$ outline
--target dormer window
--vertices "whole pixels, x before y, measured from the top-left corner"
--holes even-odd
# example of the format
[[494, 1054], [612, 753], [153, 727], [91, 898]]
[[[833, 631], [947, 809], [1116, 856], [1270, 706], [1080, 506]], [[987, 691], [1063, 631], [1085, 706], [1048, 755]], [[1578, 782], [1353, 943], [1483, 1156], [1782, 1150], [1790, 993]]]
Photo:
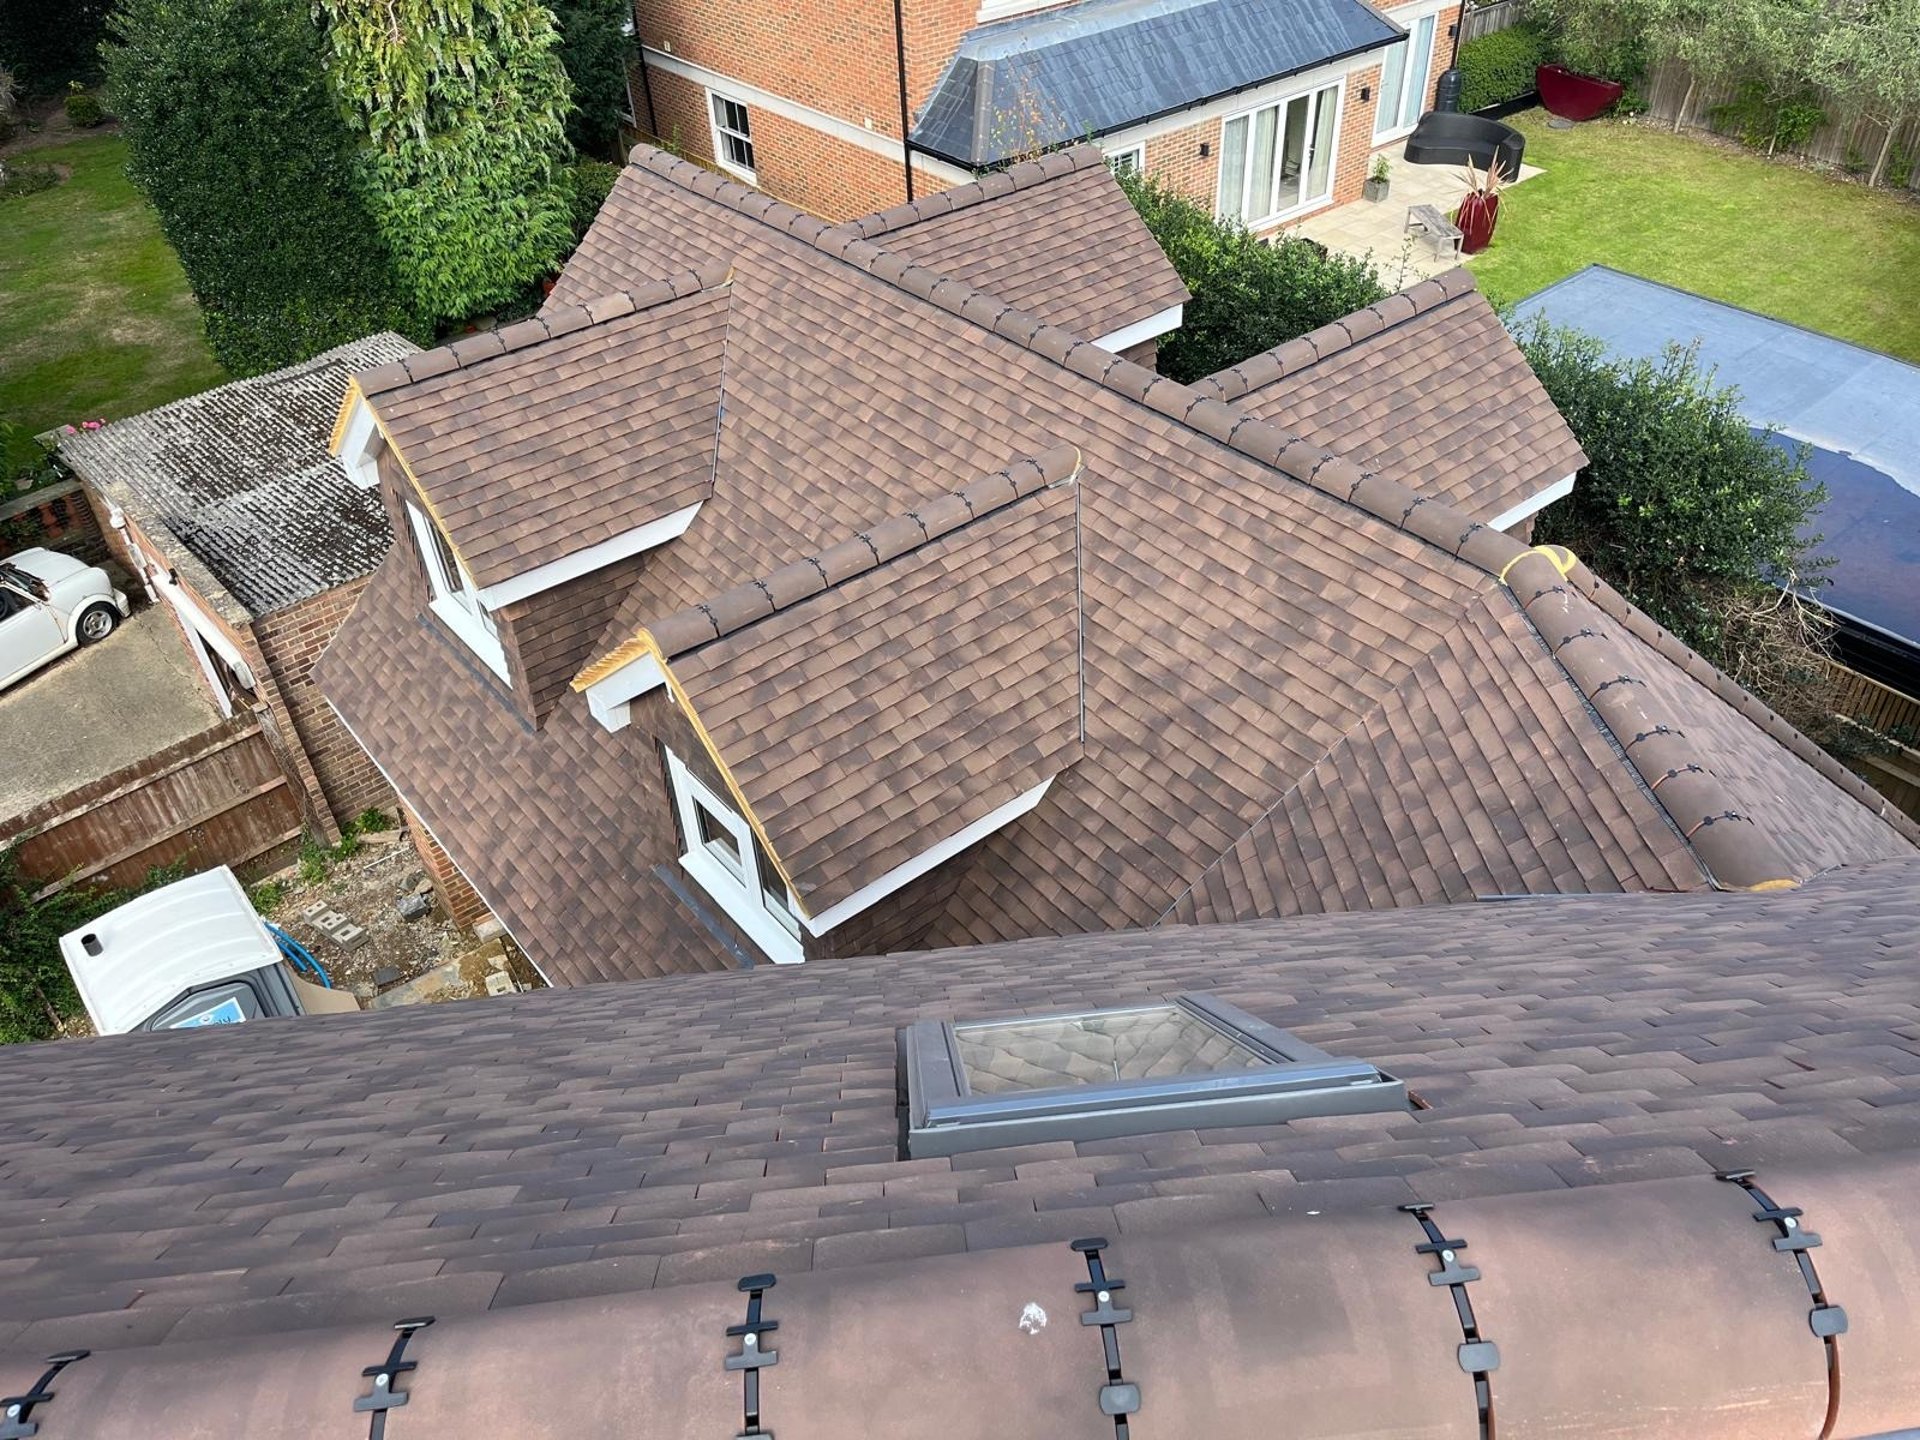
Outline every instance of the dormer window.
[[736, 810], [690, 772], [671, 750], [666, 752], [667, 768], [684, 843], [682, 866], [760, 950], [776, 963], [797, 963], [804, 959], [801, 943], [801, 921], [797, 903], [752, 828]]
[[438, 525], [410, 500], [406, 506], [413, 535], [432, 593], [429, 609], [504, 681], [510, 678], [505, 654], [494, 619], [481, 602], [474, 583]]

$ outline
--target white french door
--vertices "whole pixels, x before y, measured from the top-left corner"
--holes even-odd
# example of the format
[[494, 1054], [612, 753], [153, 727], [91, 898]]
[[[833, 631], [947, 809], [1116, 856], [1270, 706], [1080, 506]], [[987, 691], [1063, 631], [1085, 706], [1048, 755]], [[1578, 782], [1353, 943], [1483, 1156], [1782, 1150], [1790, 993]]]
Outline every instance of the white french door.
[[1341, 85], [1334, 84], [1227, 119], [1223, 125], [1218, 210], [1223, 217], [1239, 219], [1250, 227], [1261, 226], [1330, 197], [1337, 140], [1337, 122]]
[[1413, 23], [1407, 39], [1390, 48], [1385, 55], [1374, 129], [1375, 141], [1386, 139], [1411, 130], [1422, 112], [1427, 92], [1438, 16], [1430, 14]]

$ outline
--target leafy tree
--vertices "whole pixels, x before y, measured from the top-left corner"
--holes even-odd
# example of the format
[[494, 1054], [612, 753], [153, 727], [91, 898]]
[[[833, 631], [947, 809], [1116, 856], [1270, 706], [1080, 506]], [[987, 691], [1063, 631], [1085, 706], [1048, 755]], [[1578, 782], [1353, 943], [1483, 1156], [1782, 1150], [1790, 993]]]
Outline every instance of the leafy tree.
[[1829, 560], [1813, 553], [1820, 540], [1809, 528], [1827, 493], [1807, 472], [1805, 449], [1787, 450], [1751, 428], [1738, 409], [1738, 391], [1717, 386], [1692, 348], [1671, 347], [1659, 360], [1613, 360], [1595, 337], [1553, 327], [1537, 316], [1516, 335], [1530, 364], [1590, 459], [1571, 496], [1541, 512], [1535, 539], [1566, 545], [1648, 614], [1818, 739], [1830, 726], [1830, 709], [1816, 699], [1826, 626], [1794, 597], [1821, 585]]
[[513, 298], [555, 266], [570, 244], [569, 189], [559, 169], [567, 157], [565, 121], [571, 97], [552, 13], [537, 0], [318, 0], [328, 28], [332, 81], [364, 143], [360, 167], [376, 219], [418, 309], [436, 321], [461, 319]]
[[1162, 372], [1184, 383], [1200, 379], [1377, 301], [1388, 293], [1370, 261], [1331, 253], [1308, 241], [1284, 236], [1269, 244], [1256, 239], [1238, 222], [1223, 219], [1149, 178], [1129, 174], [1120, 181], [1191, 294], [1180, 328], [1160, 343], [1159, 362]]
[[0, 5], [0, 69], [11, 70], [24, 95], [40, 99], [64, 92], [70, 80], [91, 81], [99, 75], [98, 49], [111, 6], [111, 0], [5, 0]]
[[581, 155], [599, 158], [615, 156], [621, 143], [621, 115], [628, 110], [627, 63], [632, 52], [630, 0], [547, 0], [560, 32], [560, 56], [572, 89], [574, 107], [566, 123], [567, 140]]
[[1811, 67], [1814, 78], [1830, 92], [1847, 113], [1864, 117], [1883, 127], [1885, 133], [1868, 182], [1877, 187], [1886, 174], [1896, 134], [1910, 118], [1920, 113], [1920, 0], [1839, 0], [1832, 22], [1823, 29], [1814, 48]]
[[1656, 0], [1526, 0], [1525, 18], [1547, 34], [1550, 50], [1571, 70], [1628, 84], [1639, 81], [1648, 64], [1647, 37]]
[[417, 330], [369, 211], [352, 184], [352, 142], [321, 67], [322, 39], [302, 0], [121, 0], [104, 53], [110, 90], [129, 144], [131, 176], [151, 200], [195, 290], [211, 345], [226, 369], [242, 375], [282, 366], [377, 329]]

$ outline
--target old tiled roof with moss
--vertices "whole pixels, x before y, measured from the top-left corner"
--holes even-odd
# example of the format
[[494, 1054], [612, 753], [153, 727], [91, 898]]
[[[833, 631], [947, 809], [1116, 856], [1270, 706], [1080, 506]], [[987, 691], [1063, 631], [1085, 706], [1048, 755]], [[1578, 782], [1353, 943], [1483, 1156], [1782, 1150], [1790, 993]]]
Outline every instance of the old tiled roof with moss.
[[[1009, 789], [1013, 752], [1062, 766], [1039, 805], [942, 867], [918, 896], [913, 943], [946, 945], [1144, 925], [1205, 905], [1233, 915], [1400, 905], [1483, 894], [1793, 885], [1829, 866], [1912, 854], [1917, 829], [1852, 774], [1647, 620], [1564, 551], [1530, 549], [1439, 495], [1419, 462], [1375, 471], [1199, 388], [1176, 384], [966, 283], [660, 152], [640, 149], [617, 185], [588, 258], [615, 245], [669, 277], [702, 266], [729, 276], [710, 498], [687, 533], [580, 595], [601, 638], [576, 687], [639, 647], [658, 650], [689, 724], [722, 776], [760, 767], [759, 792], [799, 797], [773, 862], [801, 893], [837, 894], [947, 838], [950, 819]], [[323, 684], [348, 723], [550, 976], [567, 983], [732, 962], [724, 942], [707, 941], [664, 860], [658, 759], [634, 732], [606, 733], [575, 694], [546, 716], [536, 737], [458, 647], [422, 623], [419, 585], [398, 561], [384, 570], [322, 664]], [[962, 529], [933, 541], [923, 522], [984, 476], [1065, 445], [1075, 449], [1073, 596], [1023, 598], [1006, 645], [988, 639], [1010, 582], [1001, 558]], [[753, 586], [893, 525], [927, 546], [789, 610]], [[1014, 743], [950, 744], [952, 720], [895, 733], [922, 698], [991, 693], [1001, 668], [1033, 696], [999, 712]], [[529, 395], [484, 391], [489, 416], [550, 409], [598, 378], [539, 368], [576, 341], [567, 334], [526, 343]], [[1456, 279], [1383, 300], [1359, 324], [1383, 336], [1460, 297]], [[902, 627], [923, 612], [963, 631], [914, 667]], [[752, 720], [765, 686], [808, 696], [762, 742]], [[378, 414], [426, 384], [459, 414], [454, 368], [371, 396]], [[629, 360], [634, 372], [678, 364], [687, 346], [668, 333]], [[838, 858], [827, 836], [858, 809], [872, 838]], [[401, 451], [416, 470], [462, 437], [454, 425]], [[1066, 751], [1049, 740], [1069, 692], [1078, 698], [1081, 737]], [[1071, 685], [1045, 637], [1075, 631]], [[1068, 501], [1051, 491], [1011, 507], [1050, 517]], [[836, 759], [809, 770], [804, 757], [829, 739]], [[732, 594], [724, 627], [699, 617]], [[784, 655], [789, 634], [816, 650]]]

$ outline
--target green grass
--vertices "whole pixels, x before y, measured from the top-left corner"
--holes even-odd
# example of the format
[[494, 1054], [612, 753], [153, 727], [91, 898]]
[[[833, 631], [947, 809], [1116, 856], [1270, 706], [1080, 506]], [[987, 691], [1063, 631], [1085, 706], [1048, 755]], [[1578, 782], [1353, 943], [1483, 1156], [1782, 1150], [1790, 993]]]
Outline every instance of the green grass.
[[20, 154], [19, 163], [71, 165], [71, 180], [35, 195], [0, 200], [0, 418], [23, 427], [25, 435], [90, 418], [120, 419], [226, 379], [205, 341], [198, 313], [179, 262], [162, 235], [155, 214], [125, 176], [126, 147], [117, 136], [101, 136]]
[[1493, 244], [1471, 264], [1482, 289], [1497, 304], [1511, 303], [1593, 262], [1685, 289], [1913, 361], [1920, 361], [1920, 306], [1914, 299], [1914, 277], [1920, 274], [1920, 205], [1763, 158], [1672, 134], [1657, 125], [1596, 121], [1565, 131], [1548, 130], [1545, 113], [1534, 109], [1512, 121], [1527, 135], [1526, 161], [1546, 172], [1505, 193]]

